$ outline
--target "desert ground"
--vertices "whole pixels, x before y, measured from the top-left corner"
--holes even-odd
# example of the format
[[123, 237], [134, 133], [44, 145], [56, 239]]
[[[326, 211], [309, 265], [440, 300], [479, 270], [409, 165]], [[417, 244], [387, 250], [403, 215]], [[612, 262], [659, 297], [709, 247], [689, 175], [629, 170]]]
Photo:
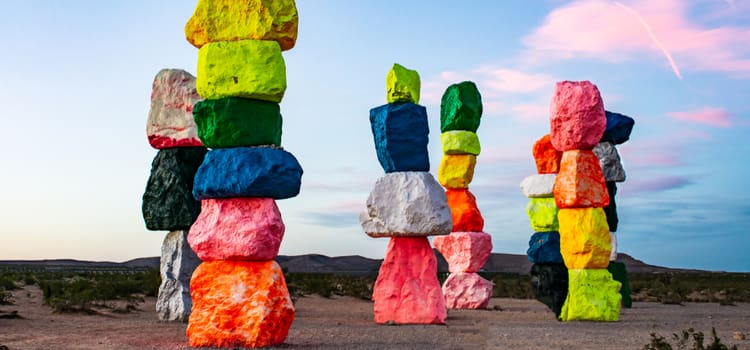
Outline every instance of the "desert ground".
[[[316, 295], [296, 300], [296, 317], [285, 344], [276, 348], [292, 349], [640, 349], [650, 341], [650, 332], [656, 332], [669, 339], [672, 333], [691, 328], [704, 332], [709, 340], [711, 327], [715, 327], [723, 343], [737, 345], [739, 349], [750, 349], [750, 340], [732, 339], [740, 334], [750, 336], [750, 303], [739, 303], [735, 306], [724, 306], [714, 303], [687, 303], [683, 306], [636, 302], [632, 309], [623, 309], [619, 323], [567, 322], [558, 322], [543, 304], [533, 300], [493, 299], [488, 310], [450, 310], [447, 325], [377, 325], [372, 322], [372, 303], [366, 300], [345, 297], [323, 298]], [[135, 311], [127, 313], [115, 313], [105, 310], [95, 315], [71, 314], [56, 314], [43, 304], [41, 290], [33, 286], [14, 291], [14, 305], [0, 306], [0, 315], [7, 315], [15, 310], [21, 318], [0, 319], [0, 344], [11, 350], [60, 349], [115, 349], [119, 350], [152, 349], [188, 349], [184, 323], [167, 323], [158, 321], [154, 310], [155, 298], [147, 298]]]

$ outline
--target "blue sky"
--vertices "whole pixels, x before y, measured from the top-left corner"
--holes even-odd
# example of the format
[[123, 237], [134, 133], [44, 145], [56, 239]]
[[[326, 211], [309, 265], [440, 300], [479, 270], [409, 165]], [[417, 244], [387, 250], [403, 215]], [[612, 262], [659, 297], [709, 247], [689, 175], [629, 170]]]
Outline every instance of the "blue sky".
[[[536, 171], [530, 150], [532, 143], [549, 131], [548, 108], [556, 80], [590, 80], [599, 86], [607, 109], [637, 119], [631, 140], [619, 148], [629, 178], [618, 189], [620, 250], [656, 265], [750, 272], [749, 244], [750, 204], [744, 179], [750, 147], [744, 140], [750, 126], [750, 3], [746, 1], [697, 0], [571, 1], [394, 1], [302, 0], [297, 3], [300, 19], [297, 47], [285, 53], [289, 86], [281, 107], [284, 120], [282, 145], [297, 156], [305, 171], [301, 196], [279, 202], [287, 228], [280, 253], [382, 256], [388, 240], [367, 238], [356, 221], [375, 180], [383, 174], [375, 155], [368, 120], [368, 109], [385, 103], [385, 76], [394, 61], [416, 70], [422, 75], [422, 105], [427, 105], [431, 131], [429, 148], [433, 175], [439, 163], [439, 99], [446, 86], [464, 80], [475, 80], [483, 96], [485, 111], [478, 134], [483, 145], [471, 187], [486, 220], [485, 231], [493, 235], [494, 252], [524, 254], [531, 232], [518, 182]], [[184, 39], [183, 26], [192, 13], [196, 1], [81, 1], [73, 2], [5, 0], [0, 7], [0, 30], [6, 34], [0, 62], [0, 92], [3, 162], [0, 180], [5, 186], [0, 204], [0, 259], [67, 258], [120, 261], [158, 254], [165, 232], [146, 231], [140, 214], [140, 200], [156, 150], [149, 147], [145, 132], [152, 78], [162, 68], [182, 68], [194, 73], [198, 51]]]

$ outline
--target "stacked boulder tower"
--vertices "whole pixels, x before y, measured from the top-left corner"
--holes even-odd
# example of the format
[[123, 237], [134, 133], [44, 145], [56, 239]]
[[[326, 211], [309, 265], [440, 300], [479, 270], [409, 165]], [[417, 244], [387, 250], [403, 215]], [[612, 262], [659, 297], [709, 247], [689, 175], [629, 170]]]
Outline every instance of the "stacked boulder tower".
[[420, 79], [417, 72], [395, 63], [386, 78], [387, 104], [371, 109], [369, 117], [378, 160], [386, 174], [377, 180], [366, 202], [366, 211], [360, 214], [359, 220], [364, 232], [371, 237], [390, 237], [390, 241], [373, 290], [374, 318], [375, 323], [418, 324], [444, 324], [447, 314], [444, 299], [437, 276], [437, 260], [427, 236], [450, 234], [452, 225], [451, 214], [444, 191], [429, 172], [428, 141], [429, 129], [426, 108], [418, 104], [420, 92]]
[[534, 232], [530, 239], [527, 254], [529, 261], [533, 263], [531, 270], [531, 286], [536, 298], [548, 306], [558, 317], [567, 295], [568, 283], [568, 273], [560, 251], [560, 240], [558, 218], [558, 209], [554, 198], [553, 191], [556, 175], [559, 171], [562, 153], [553, 147], [549, 135], [545, 135], [534, 143], [532, 150], [537, 169], [537, 174], [526, 177], [520, 185], [523, 194], [530, 199], [526, 209], [527, 214]]
[[281, 147], [282, 119], [279, 104], [286, 90], [286, 66], [281, 51], [291, 49], [296, 42], [298, 18], [294, 0], [263, 1], [259, 0], [199, 0], [193, 15], [185, 26], [185, 34], [188, 41], [198, 48], [197, 90], [203, 100], [195, 104], [193, 111], [198, 136], [209, 151], [196, 173], [192, 193], [201, 203], [201, 212], [188, 234], [188, 243], [203, 262], [194, 272], [190, 285], [193, 307], [187, 330], [188, 342], [195, 347], [235, 347], [252, 348], [272, 346], [284, 342], [294, 318], [295, 311], [280, 267], [275, 261], [286, 228], [275, 200], [295, 197], [300, 191], [302, 169], [295, 157]]
[[201, 99], [196, 90], [195, 77], [183, 70], [175, 69], [162, 69], [156, 76], [152, 86], [151, 105], [147, 123], [147, 136], [151, 146], [159, 150], [152, 163], [151, 173], [142, 199], [142, 213], [147, 229], [169, 231], [162, 244], [160, 270], [161, 280], [156, 307], [158, 318], [163, 321], [187, 321], [192, 309], [189, 287], [190, 277], [200, 261], [188, 244], [187, 237], [188, 231], [200, 212], [200, 203], [193, 198], [192, 191], [194, 176], [207, 151], [197, 136], [197, 129], [192, 117], [193, 104]]
[[610, 231], [603, 208], [609, 205], [609, 196], [599, 160], [592, 150], [600, 141], [606, 127], [606, 118], [602, 100], [598, 88], [588, 81], [575, 82], [563, 81], [556, 84], [550, 108], [550, 140], [556, 150], [563, 152], [559, 172], [555, 180], [553, 191], [555, 202], [559, 209], [558, 214], [561, 253], [568, 271], [568, 294], [559, 316], [560, 320], [616, 321], [619, 317], [621, 297], [619, 293], [621, 284], [613, 279], [607, 268], [610, 260], [611, 246]]
[[492, 296], [493, 283], [476, 274], [486, 262], [492, 252], [492, 240], [490, 234], [483, 232], [484, 220], [477, 206], [475, 197], [468, 189], [473, 178], [477, 157], [482, 149], [476, 132], [479, 126], [482, 112], [481, 96], [474, 82], [466, 81], [448, 87], [442, 96], [441, 105], [441, 140], [443, 155], [438, 171], [438, 180], [445, 190], [453, 221], [452, 231], [449, 235], [436, 237], [434, 241], [435, 247], [445, 258], [448, 263], [450, 274], [442, 287], [447, 307], [453, 309], [481, 309], [486, 308]]

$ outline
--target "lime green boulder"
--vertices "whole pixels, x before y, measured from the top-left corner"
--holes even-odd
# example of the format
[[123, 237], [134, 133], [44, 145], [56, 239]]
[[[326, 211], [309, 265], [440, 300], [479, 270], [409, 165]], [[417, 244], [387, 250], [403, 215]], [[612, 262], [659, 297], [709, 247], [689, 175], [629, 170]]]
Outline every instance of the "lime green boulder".
[[461, 83], [450, 85], [443, 94], [441, 102], [441, 132], [456, 130], [462, 130], [474, 132], [478, 129], [482, 112], [482, 107], [481, 96], [475, 84], [469, 80]]
[[418, 73], [414, 70], [408, 69], [394, 62], [392, 69], [389, 72], [386, 79], [387, 93], [387, 103], [408, 102], [418, 104], [420, 95], [420, 78]]
[[443, 153], [448, 155], [461, 154], [466, 154], [479, 155], [481, 150], [479, 139], [476, 133], [470, 131], [458, 130], [454, 130], [441, 133], [441, 141]]
[[622, 297], [622, 306], [626, 308], [631, 308], [632, 306], [631, 290], [629, 285], [629, 281], [625, 264], [621, 262], [611, 261], [607, 269], [611, 273], [614, 280], [620, 282], [622, 286], [620, 290], [620, 293]]
[[538, 232], [559, 231], [558, 214], [558, 210], [554, 198], [549, 197], [547, 198], [531, 198], [526, 208], [527, 214], [529, 218], [533, 231]]
[[243, 40], [208, 43], [200, 48], [198, 58], [196, 90], [203, 99], [217, 99], [227, 97], [238, 97], [268, 101], [277, 103], [281, 101], [286, 89], [286, 70], [285, 65], [278, 42], [267, 40]]
[[193, 109], [193, 115], [197, 128], [198, 136], [206, 147], [214, 148], [243, 147], [247, 146], [270, 145], [281, 146], [282, 118], [278, 103], [258, 100], [230, 97], [218, 99], [203, 100], [196, 103]]
[[613, 322], [618, 320], [620, 311], [621, 296], [619, 292], [621, 286], [620, 282], [614, 281], [609, 271], [605, 269], [568, 269], [569, 285], [567, 298], [563, 306], [559, 319], [563, 321], [571, 321], [575, 320], [590, 321], [608, 321]]

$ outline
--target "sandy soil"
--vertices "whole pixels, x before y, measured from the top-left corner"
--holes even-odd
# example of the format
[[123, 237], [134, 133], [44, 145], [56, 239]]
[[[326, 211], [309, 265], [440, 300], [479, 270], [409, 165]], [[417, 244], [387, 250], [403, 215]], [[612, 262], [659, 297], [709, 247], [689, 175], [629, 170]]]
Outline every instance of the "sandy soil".
[[[649, 303], [635, 303], [633, 308], [623, 310], [620, 321], [615, 323], [557, 322], [544, 305], [532, 300], [493, 299], [491, 305], [495, 310], [451, 310], [446, 326], [425, 326], [419, 325], [397, 326], [376, 325], [372, 321], [372, 302], [347, 297], [327, 299], [319, 297], [305, 297], [296, 302], [297, 314], [286, 343], [278, 348], [291, 349], [603, 349], [641, 349], [650, 339], [649, 333], [655, 331], [668, 338], [671, 334], [691, 327], [708, 334], [713, 325], [724, 343], [737, 344], [739, 349], [750, 349], [750, 340], [733, 340], [733, 332], [739, 332], [750, 337], [750, 304], [745, 303], [735, 306], [701, 303], [689, 303], [684, 306]], [[67, 315], [55, 314], [42, 303], [41, 293], [36, 287], [14, 292], [15, 305], [0, 306], [0, 314], [16, 310], [23, 319], [0, 319], [0, 345], [6, 345], [10, 350], [57, 349], [116, 349], [120, 350], [151, 349], [188, 349], [185, 334], [186, 324], [158, 322], [154, 309], [155, 301], [152, 297], [139, 306], [139, 311], [123, 314], [104, 312], [98, 315]]]

